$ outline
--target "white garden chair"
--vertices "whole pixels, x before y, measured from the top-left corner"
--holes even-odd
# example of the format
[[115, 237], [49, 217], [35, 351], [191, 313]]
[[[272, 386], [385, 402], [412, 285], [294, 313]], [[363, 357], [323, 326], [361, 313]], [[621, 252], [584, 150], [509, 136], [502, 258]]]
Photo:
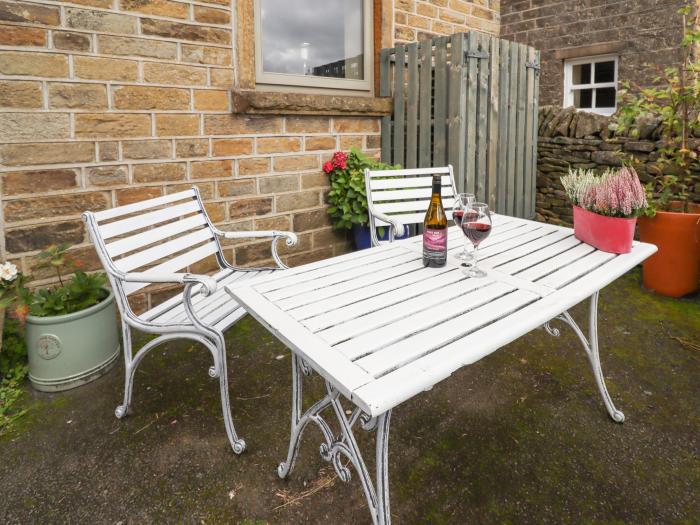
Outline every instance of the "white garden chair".
[[[223, 232], [214, 227], [205, 210], [198, 189], [194, 189], [98, 212], [84, 212], [83, 218], [116, 297], [121, 316], [125, 365], [124, 402], [115, 409], [115, 415], [120, 419], [130, 412], [134, 374], [143, 357], [158, 344], [180, 338], [191, 339], [204, 345], [212, 354], [213, 366], [209, 368], [209, 376], [219, 378], [221, 400], [226, 431], [234, 452], [240, 454], [245, 448], [245, 441], [237, 436], [230, 413], [224, 332], [247, 313], [224, 291], [224, 285], [276, 270], [277, 268], [251, 269], [234, 267], [225, 260], [218, 238], [231, 239], [267, 237], [272, 239], [271, 254], [279, 269], [286, 267], [277, 254], [276, 241], [286, 237], [286, 244], [293, 247], [297, 240], [294, 233], [274, 231], [240, 232]], [[185, 286], [182, 292], [143, 313], [137, 314], [130, 307], [128, 296], [153, 283], [177, 283]], [[211, 276], [179, 272], [212, 255], [216, 257], [220, 270]], [[131, 328], [158, 335], [133, 355]]]
[[454, 179], [452, 165], [443, 167], [390, 170], [365, 170], [365, 180], [368, 208], [370, 233], [373, 247], [381, 244], [376, 233], [376, 227], [391, 225], [388, 242], [393, 242], [395, 235], [401, 235], [405, 226], [422, 224], [431, 198], [433, 174], [442, 174], [442, 202], [449, 220], [452, 216], [452, 210], [457, 191]]

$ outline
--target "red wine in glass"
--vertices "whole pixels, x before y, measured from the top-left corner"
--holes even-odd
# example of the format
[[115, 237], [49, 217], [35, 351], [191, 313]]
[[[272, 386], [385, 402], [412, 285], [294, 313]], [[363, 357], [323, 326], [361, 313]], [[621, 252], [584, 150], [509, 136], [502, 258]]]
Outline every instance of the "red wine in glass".
[[471, 241], [473, 245], [478, 246], [483, 240], [487, 238], [491, 230], [491, 224], [489, 224], [478, 222], [470, 222], [464, 221], [462, 224], [462, 229], [467, 238]]
[[465, 213], [466, 212], [462, 209], [454, 209], [453, 212], [453, 220], [457, 226], [461, 228], [462, 224], [462, 220]]

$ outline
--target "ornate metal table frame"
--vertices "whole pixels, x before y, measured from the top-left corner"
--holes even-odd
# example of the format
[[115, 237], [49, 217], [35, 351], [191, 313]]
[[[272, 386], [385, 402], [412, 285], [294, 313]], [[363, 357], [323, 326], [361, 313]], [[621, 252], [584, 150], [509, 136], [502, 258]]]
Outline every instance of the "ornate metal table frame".
[[[391, 410], [373, 418], [355, 407], [348, 418], [340, 400], [340, 392], [325, 380], [327, 394], [304, 412], [302, 405], [303, 377], [311, 375], [312, 369], [296, 354], [292, 352], [292, 408], [290, 441], [286, 460], [278, 465], [278, 475], [284, 480], [293, 469], [303, 431], [311, 421], [321, 429], [324, 441], [320, 447], [321, 458], [332, 464], [340, 480], [347, 483], [351, 478], [351, 472], [341, 461], [346, 457], [358, 473], [368, 504], [374, 525], [389, 525], [391, 521], [389, 495], [388, 442], [390, 426]], [[598, 387], [610, 417], [617, 423], [624, 422], [624, 414], [615, 408], [606, 387], [600, 363], [598, 347], [597, 314], [599, 291], [589, 297], [589, 331], [588, 339], [567, 310], [552, 320], [560, 320], [571, 326], [581, 342], [588, 358]], [[352, 428], [358, 423], [364, 431], [376, 431], [375, 444], [376, 466], [376, 486], [364, 461]], [[335, 435], [321, 413], [331, 406], [340, 428], [340, 433]], [[550, 321], [544, 324], [544, 328], [551, 336], [559, 337], [559, 329], [550, 327]]]

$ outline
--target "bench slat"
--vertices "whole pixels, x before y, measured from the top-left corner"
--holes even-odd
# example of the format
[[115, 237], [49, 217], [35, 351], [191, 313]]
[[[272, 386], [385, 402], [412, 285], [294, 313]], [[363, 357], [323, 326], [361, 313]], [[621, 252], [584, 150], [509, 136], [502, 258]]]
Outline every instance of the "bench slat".
[[[414, 189], [403, 189], [379, 191], [373, 193], [372, 197], [375, 207], [379, 202], [411, 199], [430, 200], [432, 193], [432, 188], [416, 188]], [[453, 198], [453, 193], [452, 188], [443, 186], [441, 191], [441, 195], [445, 201], [450, 199], [448, 198]]]
[[125, 253], [136, 250], [175, 235], [203, 226], [207, 224], [206, 220], [203, 214], [198, 214], [193, 216], [149, 230], [121, 239], [117, 240], [106, 245], [107, 252], [112, 257], [116, 257]]
[[193, 189], [184, 191], [135, 203], [96, 212], [94, 215], [97, 221], [99, 222], [115, 218], [120, 216], [142, 211], [159, 206], [182, 200], [195, 198], [195, 193]]
[[[214, 242], [210, 242], [191, 251], [156, 266], [143, 273], [150, 274], [168, 274], [175, 273], [213, 254], [218, 252], [218, 245]], [[149, 283], [130, 283], [124, 283], [124, 292], [129, 295], [147, 286]]]
[[115, 261], [115, 266], [120, 270], [124, 272], [128, 272], [144, 266], [167, 257], [208, 240], [213, 240], [214, 236], [213, 232], [208, 228], [204, 228], [148, 249], [143, 250], [134, 254]]
[[196, 200], [192, 200], [182, 204], [171, 206], [166, 208], [121, 220], [100, 226], [98, 226], [100, 233], [104, 240], [129, 232], [143, 229], [153, 225], [197, 212], [201, 213], [201, 209], [199, 204]]
[[[370, 183], [370, 188], [373, 190], [396, 189], [421, 188], [432, 188], [432, 176], [421, 176], [419, 177], [396, 177], [387, 179], [377, 178], [371, 178]], [[447, 176], [442, 176], [441, 181], [444, 188], [446, 186], [451, 187], [451, 180], [448, 174]]]

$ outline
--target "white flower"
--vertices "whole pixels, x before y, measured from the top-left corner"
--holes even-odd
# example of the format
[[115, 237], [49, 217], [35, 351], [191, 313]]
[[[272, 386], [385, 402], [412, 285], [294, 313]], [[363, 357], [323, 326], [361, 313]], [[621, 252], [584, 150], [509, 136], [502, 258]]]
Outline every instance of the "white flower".
[[7, 281], [13, 281], [16, 277], [18, 273], [17, 267], [13, 263], [7, 262], [0, 266], [0, 279]]

